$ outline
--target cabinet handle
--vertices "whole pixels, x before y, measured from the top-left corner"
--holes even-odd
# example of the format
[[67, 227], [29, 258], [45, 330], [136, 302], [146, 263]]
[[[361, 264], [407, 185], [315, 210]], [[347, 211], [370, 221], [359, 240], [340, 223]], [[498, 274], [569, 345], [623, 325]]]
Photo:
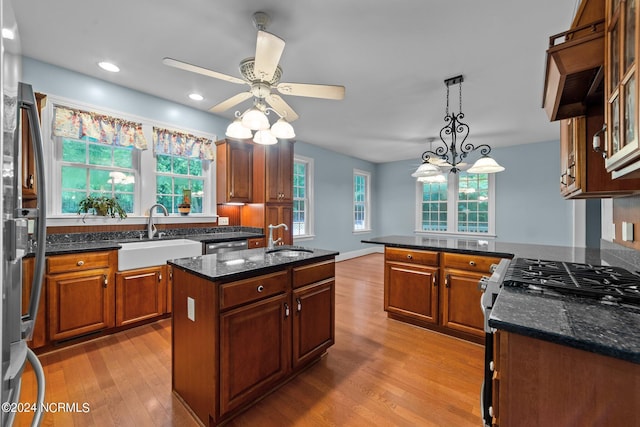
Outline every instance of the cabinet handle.
[[229, 197], [233, 197], [233, 191], [230, 191], [229, 193]]
[[28, 177], [28, 187], [29, 189], [33, 189], [34, 185], [34, 178], [33, 174], [30, 174]]
[[287, 303], [284, 304], [285, 310], [285, 317], [289, 317], [290, 313], [290, 311], [289, 307]]
[[77, 261], [76, 265], [78, 266], [82, 266], [84, 265], [84, 261], [82, 260], [78, 260], [80, 261]]
[[297, 306], [297, 311], [300, 312], [301, 310], [301, 302], [300, 298], [296, 298]]
[[413, 256], [411, 254], [407, 254], [407, 259], [411, 260], [412, 258], [413, 260]]
[[257, 292], [261, 293], [262, 292], [264, 291], [264, 287], [263, 285], [259, 285], [257, 288]]
[[437, 287], [437, 276], [435, 273], [432, 277], [432, 282], [434, 287]]
[[160, 273], [158, 273], [158, 281], [160, 282], [162, 279], [162, 274]]
[[103, 287], [106, 288], [107, 288], [108, 284], [108, 277], [105, 273], [103, 276]]
[[448, 288], [449, 288], [449, 282], [450, 276], [448, 273], [445, 278], [445, 287]]
[[469, 260], [469, 265], [472, 266], [476, 266], [476, 262], [472, 260], [470, 262]]

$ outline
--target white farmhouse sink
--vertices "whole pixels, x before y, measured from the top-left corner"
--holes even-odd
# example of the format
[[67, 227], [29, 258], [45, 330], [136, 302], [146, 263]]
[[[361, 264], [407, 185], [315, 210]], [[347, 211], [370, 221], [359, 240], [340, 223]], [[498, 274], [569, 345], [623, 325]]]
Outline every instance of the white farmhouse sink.
[[165, 264], [167, 260], [172, 259], [190, 257], [202, 255], [202, 243], [200, 242], [187, 239], [176, 239], [172, 240], [156, 240], [125, 243], [120, 243], [121, 247], [118, 256], [118, 271], [147, 267]]

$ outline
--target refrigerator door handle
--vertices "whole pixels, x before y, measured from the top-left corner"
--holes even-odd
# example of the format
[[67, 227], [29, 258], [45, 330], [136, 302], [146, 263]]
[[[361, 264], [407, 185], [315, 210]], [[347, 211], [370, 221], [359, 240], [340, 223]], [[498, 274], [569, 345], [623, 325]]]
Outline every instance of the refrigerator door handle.
[[43, 141], [40, 126], [40, 122], [34, 93], [31, 85], [19, 82], [19, 100], [21, 108], [25, 108], [28, 116], [31, 139], [35, 159], [36, 175], [38, 186], [38, 193], [35, 216], [35, 230], [36, 235], [35, 264], [28, 311], [22, 318], [22, 335], [24, 339], [31, 340], [33, 332], [33, 328], [39, 305], [43, 283], [46, 243], [46, 194]]

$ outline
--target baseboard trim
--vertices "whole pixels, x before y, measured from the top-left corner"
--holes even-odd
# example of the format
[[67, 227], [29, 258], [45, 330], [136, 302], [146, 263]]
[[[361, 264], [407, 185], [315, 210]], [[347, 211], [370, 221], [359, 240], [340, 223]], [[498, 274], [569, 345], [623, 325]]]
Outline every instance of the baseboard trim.
[[362, 249], [354, 251], [344, 252], [346, 253], [340, 253], [335, 259], [337, 262], [342, 261], [349, 259], [367, 255], [375, 253], [384, 253], [384, 245], [377, 245], [372, 247]]

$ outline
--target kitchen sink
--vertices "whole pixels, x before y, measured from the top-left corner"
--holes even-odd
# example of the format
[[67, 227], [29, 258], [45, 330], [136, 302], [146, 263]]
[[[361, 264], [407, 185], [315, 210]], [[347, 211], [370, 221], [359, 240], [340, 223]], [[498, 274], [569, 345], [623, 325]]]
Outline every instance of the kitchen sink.
[[170, 259], [190, 257], [202, 255], [202, 243], [197, 241], [186, 239], [173, 239], [169, 240], [154, 240], [120, 243], [121, 247], [118, 256], [118, 271], [147, 267], [165, 264]]
[[284, 247], [282, 248], [277, 248], [265, 251], [267, 253], [276, 256], [284, 257], [288, 257], [292, 258], [301, 256], [307, 253], [313, 253], [313, 250], [308, 249], [304, 248], [292, 247]]

